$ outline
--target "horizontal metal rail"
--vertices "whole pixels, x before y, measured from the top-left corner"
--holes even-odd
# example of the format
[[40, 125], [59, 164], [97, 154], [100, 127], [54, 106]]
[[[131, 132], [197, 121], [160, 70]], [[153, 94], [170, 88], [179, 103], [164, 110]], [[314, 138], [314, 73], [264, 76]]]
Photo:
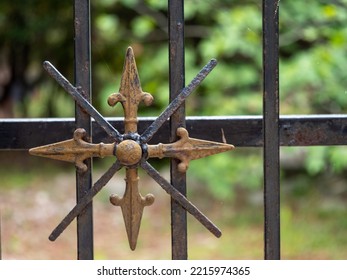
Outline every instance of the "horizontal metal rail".
[[[280, 131], [280, 146], [317, 146], [346, 145], [347, 141], [347, 115], [287, 115], [280, 117], [279, 127]], [[75, 127], [75, 122], [73, 118], [69, 119], [61, 119], [49, 118], [47, 119], [0, 119], [0, 150], [26, 150], [34, 147], [72, 138]], [[229, 116], [227, 117], [187, 117], [186, 125], [191, 137], [221, 142], [226, 139], [227, 143], [233, 144], [237, 147], [263, 147], [262, 126], [262, 116]], [[96, 144], [101, 141], [107, 143], [112, 141], [98, 124], [93, 121], [93, 140]], [[165, 143], [169, 143], [169, 123], [167, 122], [162, 127], [154, 136], [151, 141], [154, 143], [160, 142]], [[140, 133], [146, 129], [156, 118], [140, 118], [138, 127]], [[123, 118], [108, 118], [107, 120], [118, 130], [122, 133], [123, 123]]]

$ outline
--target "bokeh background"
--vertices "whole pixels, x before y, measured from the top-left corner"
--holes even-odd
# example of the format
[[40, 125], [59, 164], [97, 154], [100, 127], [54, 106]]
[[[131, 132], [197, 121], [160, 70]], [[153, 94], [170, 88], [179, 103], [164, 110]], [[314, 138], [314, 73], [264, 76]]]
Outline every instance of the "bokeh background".
[[[262, 114], [262, 9], [260, 0], [185, 0], [186, 81], [190, 81], [204, 64], [211, 58], [217, 58], [219, 64], [187, 102], [187, 116], [258, 115]], [[74, 101], [43, 71], [42, 62], [49, 59], [69, 80], [73, 81], [73, 19], [72, 0], [1, 0], [0, 5], [0, 118], [74, 117]], [[347, 0], [280, 0], [280, 114], [343, 114], [347, 112]], [[328, 147], [281, 147], [281, 209], [282, 259], [347, 259], [347, 149], [343, 146]], [[193, 219], [189, 218], [189, 256], [193, 259], [262, 259], [263, 253], [262, 148], [239, 148], [232, 152], [192, 162], [188, 174], [188, 197], [223, 230], [222, 239], [215, 239]], [[0, 190], [2, 259], [74, 259], [76, 246], [75, 227], [71, 227], [53, 244], [47, 238], [53, 228], [75, 203], [74, 166], [31, 157], [25, 152], [2, 151], [0, 155]], [[118, 90], [126, 47], [133, 46], [143, 89], [155, 97], [153, 106], [140, 109], [140, 116], [157, 116], [168, 103], [168, 58], [167, 1], [147, 0], [91, 0], [92, 33], [93, 105], [105, 116], [122, 116], [122, 109], [107, 106], [107, 96]], [[137, 250], [133, 253], [128, 247], [120, 210], [107, 202], [111, 193], [123, 194], [124, 174], [118, 174], [94, 200], [95, 216], [95, 259], [170, 259], [170, 228], [169, 199], [164, 191], [145, 175], [141, 175], [141, 193], [153, 192], [157, 198], [153, 206], [146, 208]], [[94, 161], [94, 179], [98, 178], [111, 162], [105, 159]], [[168, 177], [168, 161], [162, 161], [158, 167]]]

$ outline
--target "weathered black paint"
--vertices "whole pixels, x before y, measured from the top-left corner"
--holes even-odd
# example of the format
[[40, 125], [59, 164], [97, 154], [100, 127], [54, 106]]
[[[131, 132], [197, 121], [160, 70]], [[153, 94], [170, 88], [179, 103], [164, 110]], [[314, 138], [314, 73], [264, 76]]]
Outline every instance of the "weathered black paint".
[[[74, 0], [74, 31], [75, 36], [74, 45], [74, 62], [75, 86], [82, 89], [85, 99], [90, 101], [92, 96], [91, 87], [91, 77], [90, 22], [90, 0]], [[77, 217], [77, 259], [93, 259], [93, 213], [92, 202], [85, 207], [83, 212]], [[89, 169], [83, 173], [76, 170], [76, 192], [77, 204], [92, 186], [92, 167], [91, 160], [89, 159], [85, 161], [85, 163]], [[90, 115], [86, 113], [83, 109], [76, 104], [75, 112], [76, 128], [84, 128], [89, 139], [90, 140], [92, 136], [92, 128]]]
[[279, 25], [279, 0], [263, 0], [263, 128], [264, 150], [264, 223], [265, 259], [280, 259], [280, 173], [279, 150], [280, 141], [279, 132]]
[[[185, 69], [184, 34], [184, 0], [169, 0], [168, 3], [169, 7], [168, 8], [169, 52], [169, 98], [170, 102], [176, 98], [179, 93], [185, 86]], [[172, 259], [188, 259], [187, 229], [187, 212], [175, 201], [171, 199], [171, 227]], [[170, 176], [171, 184], [185, 197], [187, 192], [186, 183], [186, 174], [178, 173], [178, 162], [174, 159], [170, 159]], [[177, 140], [176, 131], [179, 126], [185, 127], [185, 106], [183, 103], [174, 115], [171, 116], [170, 120], [168, 133], [170, 142], [173, 142]]]

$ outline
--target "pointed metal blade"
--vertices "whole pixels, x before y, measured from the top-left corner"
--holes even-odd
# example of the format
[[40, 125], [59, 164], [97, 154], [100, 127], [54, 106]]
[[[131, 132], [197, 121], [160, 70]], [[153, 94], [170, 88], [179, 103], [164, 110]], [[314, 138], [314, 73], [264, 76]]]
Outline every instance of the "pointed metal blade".
[[190, 138], [188, 132], [185, 128], [181, 127], [177, 129], [177, 135], [180, 139], [173, 143], [168, 144], [148, 145], [148, 156], [151, 158], [155, 157], [160, 158], [167, 157], [179, 159], [182, 162], [178, 165], [179, 171], [184, 172], [188, 169], [189, 163], [192, 160], [203, 158], [212, 155], [224, 152], [229, 151], [235, 148], [233, 145], [229, 144]]
[[89, 143], [83, 140], [83, 138], [86, 134], [84, 129], [78, 128], [74, 133], [73, 139], [63, 141], [34, 148], [30, 149], [29, 152], [32, 155], [44, 157], [67, 162], [75, 163], [76, 167], [77, 167], [83, 171], [85, 171], [87, 167], [83, 162], [86, 158], [97, 157], [113, 156], [115, 148], [115, 143], [110, 144], [106, 144], [102, 143], [96, 144]]
[[117, 195], [112, 195], [110, 198], [111, 203], [116, 206], [121, 206], [121, 208], [125, 225], [129, 243], [131, 250], [135, 250], [139, 233], [143, 212], [144, 207], [152, 205], [154, 201], [154, 196], [150, 193], [143, 198], [139, 192], [138, 185], [139, 178], [137, 172], [137, 168], [127, 168], [125, 182], [126, 180], [126, 189], [123, 197], [121, 198]]

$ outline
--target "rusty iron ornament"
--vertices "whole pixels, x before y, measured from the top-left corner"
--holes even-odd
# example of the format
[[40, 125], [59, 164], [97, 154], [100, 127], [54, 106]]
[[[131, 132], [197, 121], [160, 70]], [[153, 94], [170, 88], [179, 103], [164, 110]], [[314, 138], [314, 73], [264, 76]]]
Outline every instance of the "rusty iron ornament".
[[83, 172], [87, 170], [87, 166], [82, 162], [86, 159], [92, 157], [100, 157], [102, 158], [106, 156], [113, 155], [114, 151], [115, 144], [105, 144], [101, 142], [100, 144], [93, 144], [85, 141], [86, 132], [83, 128], [79, 128], [74, 131], [73, 139], [72, 139], [31, 149], [29, 150], [30, 154], [43, 157], [74, 163], [79, 170]]
[[138, 173], [138, 167], [142, 167], [167, 193], [217, 237], [221, 236], [220, 230], [184, 196], [180, 193], [146, 161], [150, 158], [161, 158], [166, 157], [175, 158], [180, 161], [178, 168], [180, 172], [186, 172], [190, 161], [234, 149], [234, 145], [190, 138], [187, 130], [182, 127], [177, 129], [178, 140], [174, 143], [151, 145], [146, 144], [164, 123], [181, 105], [185, 100], [217, 64], [215, 60], [211, 60], [168, 106], [162, 113], [145, 131], [142, 135], [138, 134], [137, 127], [138, 119], [137, 114], [139, 105], [141, 101], [148, 106], [152, 104], [153, 98], [151, 94], [142, 91], [132, 47], [129, 47], [126, 53], [119, 92], [111, 95], [108, 99], [108, 105], [113, 106], [120, 102], [124, 111], [124, 122], [125, 134], [121, 134], [99, 114], [97, 110], [83, 97], [83, 90], [72, 85], [48, 62], [44, 62], [44, 67], [49, 73], [102, 128], [116, 141], [110, 144], [101, 143], [97, 144], [89, 143], [85, 137], [85, 131], [81, 128], [76, 129], [72, 139], [31, 149], [28, 151], [33, 155], [45, 157], [74, 163], [79, 172], [85, 172], [87, 167], [83, 162], [86, 158], [95, 157], [115, 156], [117, 160], [93, 186], [90, 190], [53, 231], [49, 239], [54, 241], [102, 188], [104, 187], [117, 171], [124, 167], [126, 168], [126, 188], [123, 197], [111, 194], [110, 201], [113, 205], [121, 207], [129, 243], [131, 249], [135, 251], [144, 207], [153, 204], [154, 198], [153, 194], [148, 194], [144, 197], [140, 194], [138, 184], [139, 180]]

